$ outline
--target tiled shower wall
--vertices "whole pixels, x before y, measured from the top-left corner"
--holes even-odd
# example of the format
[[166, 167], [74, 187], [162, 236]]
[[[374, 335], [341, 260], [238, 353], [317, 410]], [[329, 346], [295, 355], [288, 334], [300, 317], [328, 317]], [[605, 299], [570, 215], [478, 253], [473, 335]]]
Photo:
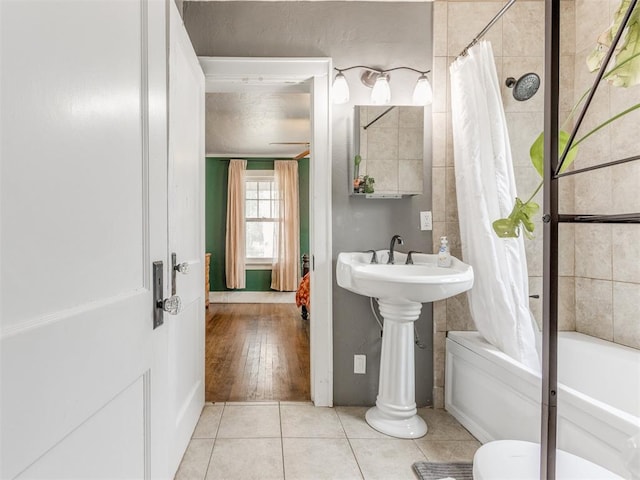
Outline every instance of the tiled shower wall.
[[[564, 224], [560, 229], [559, 321], [561, 330], [576, 330], [620, 343], [640, 348], [640, 234], [637, 226], [576, 226]], [[454, 256], [461, 256], [456, 202], [448, 67], [455, 58], [501, 7], [504, 2], [452, 1], [436, 1], [434, 5], [433, 126], [433, 186], [434, 252], [441, 235], [448, 235]], [[529, 146], [543, 129], [543, 87], [530, 101], [516, 102], [504, 82], [507, 77], [517, 78], [528, 72], [536, 72], [543, 80], [544, 2], [519, 0], [484, 37], [492, 43], [511, 141], [515, 174], [519, 195], [526, 200], [541, 180], [529, 161]], [[567, 0], [562, 2], [561, 69], [561, 121], [566, 118], [574, 103], [590, 84], [584, 60], [593, 47], [596, 36], [608, 26], [611, 12], [618, 0]], [[562, 180], [560, 187], [560, 204], [562, 213], [623, 213], [640, 211], [640, 164], [636, 163]], [[434, 406], [444, 406], [444, 353], [446, 332], [450, 330], [475, 330], [469, 312], [466, 293], [434, 304]], [[634, 128], [640, 121], [639, 114], [601, 132], [582, 145], [576, 163], [578, 167], [640, 153], [633, 135]], [[587, 119], [583, 133], [609, 116], [640, 100], [640, 87], [624, 91], [607, 86], [600, 92], [593, 109], [599, 118], [592, 114]], [[525, 240], [531, 294], [542, 294], [542, 225], [538, 220], [535, 240]], [[537, 321], [541, 323], [541, 299], [531, 299], [531, 308]], [[539, 193], [535, 199], [542, 205], [542, 197]]]
[[[640, 225], [575, 225], [575, 313], [577, 331], [628, 346], [640, 349]], [[638, 161], [575, 176], [575, 213], [596, 214], [640, 212], [640, 163]], [[640, 122], [640, 111], [636, 110], [602, 130], [581, 144], [575, 166], [579, 168], [640, 154], [640, 144], [638, 140], [638, 126]], [[609, 27], [613, 13], [619, 4], [619, 0], [579, 0], [576, 4], [575, 99], [591, 86], [593, 75], [587, 71], [585, 60], [593, 48], [595, 37]], [[578, 136], [583, 135], [604, 121], [634, 104], [640, 103], [640, 86], [622, 88], [601, 84]]]

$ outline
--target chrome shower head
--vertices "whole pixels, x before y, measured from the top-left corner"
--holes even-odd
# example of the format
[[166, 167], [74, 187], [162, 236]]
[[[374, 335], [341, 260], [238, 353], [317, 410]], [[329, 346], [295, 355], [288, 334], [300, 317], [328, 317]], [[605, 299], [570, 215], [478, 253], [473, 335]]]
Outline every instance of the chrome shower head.
[[508, 88], [513, 88], [513, 97], [518, 101], [525, 101], [533, 97], [539, 88], [540, 84], [540, 77], [535, 73], [531, 72], [522, 76], [517, 80], [512, 77], [507, 78], [505, 83]]

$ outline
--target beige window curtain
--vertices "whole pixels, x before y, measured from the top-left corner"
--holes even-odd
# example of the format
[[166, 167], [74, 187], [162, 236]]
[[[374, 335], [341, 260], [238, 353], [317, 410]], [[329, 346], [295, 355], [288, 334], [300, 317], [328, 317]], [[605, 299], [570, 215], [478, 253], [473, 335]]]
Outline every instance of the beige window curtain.
[[278, 193], [279, 205], [279, 221], [276, 231], [271, 289], [281, 291], [296, 291], [299, 280], [299, 231], [300, 227], [299, 210], [298, 161], [281, 160], [274, 163], [276, 189]]
[[226, 283], [228, 289], [242, 289], [246, 287], [245, 276], [245, 180], [246, 160], [234, 159], [230, 161], [228, 176], [227, 212], [226, 220], [225, 263]]

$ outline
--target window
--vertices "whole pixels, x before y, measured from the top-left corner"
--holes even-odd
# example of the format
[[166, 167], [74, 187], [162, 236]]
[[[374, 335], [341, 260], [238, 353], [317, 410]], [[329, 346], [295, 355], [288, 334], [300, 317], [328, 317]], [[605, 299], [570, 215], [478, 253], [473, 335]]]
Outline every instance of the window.
[[273, 261], [275, 244], [274, 240], [278, 221], [278, 196], [275, 183], [274, 172], [267, 170], [246, 170], [245, 175], [245, 211], [246, 233], [246, 265], [255, 268], [270, 268]]

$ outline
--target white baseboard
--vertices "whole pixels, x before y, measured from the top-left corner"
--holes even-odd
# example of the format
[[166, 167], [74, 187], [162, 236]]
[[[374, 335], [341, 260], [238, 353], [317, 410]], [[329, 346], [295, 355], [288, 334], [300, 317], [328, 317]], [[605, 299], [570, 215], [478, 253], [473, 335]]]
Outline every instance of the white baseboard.
[[260, 292], [242, 291], [218, 291], [214, 292], [209, 292], [209, 301], [212, 303], [295, 303], [295, 292], [275, 292], [264, 291]]

